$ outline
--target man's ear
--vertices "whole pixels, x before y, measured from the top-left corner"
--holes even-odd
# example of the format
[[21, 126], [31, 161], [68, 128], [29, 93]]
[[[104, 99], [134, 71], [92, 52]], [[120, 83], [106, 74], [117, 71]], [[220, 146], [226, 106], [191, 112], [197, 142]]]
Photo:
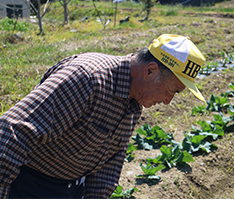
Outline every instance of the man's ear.
[[144, 79], [145, 79], [154, 74], [159, 72], [159, 65], [158, 64], [154, 62], [150, 62], [149, 64], [145, 66], [144, 73]]

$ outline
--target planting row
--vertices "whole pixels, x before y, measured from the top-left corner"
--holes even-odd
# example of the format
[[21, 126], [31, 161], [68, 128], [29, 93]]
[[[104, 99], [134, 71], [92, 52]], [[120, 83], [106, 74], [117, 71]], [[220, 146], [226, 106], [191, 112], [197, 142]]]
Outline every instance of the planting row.
[[219, 70], [223, 70], [229, 67], [234, 67], [234, 63], [233, 65], [234, 59], [234, 53], [228, 54], [224, 51], [223, 50], [220, 54], [222, 58], [219, 62], [206, 62], [205, 65], [202, 66], [202, 68], [199, 73], [199, 77], [204, 77], [206, 75], [210, 75], [211, 73], [215, 73], [219, 71]]
[[[219, 138], [223, 137], [226, 132], [234, 132], [234, 105], [230, 105], [230, 97], [234, 97], [234, 83], [230, 83], [228, 87], [233, 90], [229, 90], [217, 97], [213, 93], [207, 103], [207, 107], [203, 105], [193, 107], [191, 115], [193, 115], [209, 113], [213, 111], [217, 112], [217, 114], [213, 114], [214, 120], [212, 121], [198, 121], [197, 124], [201, 127], [200, 129], [192, 125], [190, 133], [185, 131], [184, 135], [185, 137], [182, 143], [175, 141], [172, 133], [168, 134], [160, 126], [155, 126], [152, 128], [147, 124], [138, 129], [136, 135], [131, 137], [135, 142], [134, 144], [130, 143], [129, 144], [125, 161], [130, 163], [134, 158], [132, 152], [138, 149], [147, 150], [155, 149], [160, 147], [161, 154], [153, 158], [148, 157], [146, 160], [146, 165], [140, 164], [141, 169], [145, 173], [142, 175], [136, 175], [137, 178], [142, 178], [146, 182], [158, 180], [162, 177], [160, 175], [156, 175], [157, 171], [182, 165], [187, 165], [191, 162], [194, 162], [193, 155], [196, 152], [203, 151], [207, 153], [217, 149], [216, 145], [211, 143]], [[110, 198], [131, 198], [133, 192], [138, 190], [135, 188], [130, 188], [122, 191], [123, 187], [119, 185]], [[224, 116], [225, 112], [229, 116]]]

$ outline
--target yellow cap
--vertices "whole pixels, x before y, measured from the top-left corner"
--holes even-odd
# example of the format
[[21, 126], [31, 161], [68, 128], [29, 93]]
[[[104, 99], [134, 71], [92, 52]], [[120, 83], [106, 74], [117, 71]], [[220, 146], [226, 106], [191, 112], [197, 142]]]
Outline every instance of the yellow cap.
[[201, 93], [195, 85], [194, 82], [196, 77], [205, 61], [205, 59], [200, 51], [188, 37], [177, 35], [163, 34], [152, 42], [148, 48], [151, 54], [161, 62], [172, 71], [181, 82], [199, 99], [205, 102], [205, 100]]

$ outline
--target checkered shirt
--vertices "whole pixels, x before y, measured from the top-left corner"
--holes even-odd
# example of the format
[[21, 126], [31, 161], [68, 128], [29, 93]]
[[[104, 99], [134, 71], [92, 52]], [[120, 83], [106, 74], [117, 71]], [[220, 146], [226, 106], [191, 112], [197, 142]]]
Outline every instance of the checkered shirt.
[[46, 72], [41, 81], [29, 94], [0, 117], [0, 198], [7, 198], [11, 182], [14, 181], [19, 173], [21, 165], [26, 165], [40, 172], [53, 177], [69, 180], [76, 180], [86, 175], [86, 187], [85, 198], [109, 198], [115, 189], [118, 182], [130, 137], [141, 113], [142, 107], [133, 99], [129, 101], [130, 89], [130, 63], [132, 54], [125, 56], [114, 56], [97, 53], [84, 53], [86, 54], [75, 55], [61, 61], [52, 67]]

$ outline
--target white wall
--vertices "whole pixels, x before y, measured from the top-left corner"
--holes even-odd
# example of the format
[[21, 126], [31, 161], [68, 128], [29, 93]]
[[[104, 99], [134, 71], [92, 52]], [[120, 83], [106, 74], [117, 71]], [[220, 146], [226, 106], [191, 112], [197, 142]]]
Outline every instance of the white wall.
[[22, 17], [25, 18], [30, 16], [30, 11], [28, 7], [24, 2], [23, 0], [0, 0], [0, 17], [2, 18], [7, 17], [7, 7], [6, 9], [7, 4], [14, 5], [22, 5]]

